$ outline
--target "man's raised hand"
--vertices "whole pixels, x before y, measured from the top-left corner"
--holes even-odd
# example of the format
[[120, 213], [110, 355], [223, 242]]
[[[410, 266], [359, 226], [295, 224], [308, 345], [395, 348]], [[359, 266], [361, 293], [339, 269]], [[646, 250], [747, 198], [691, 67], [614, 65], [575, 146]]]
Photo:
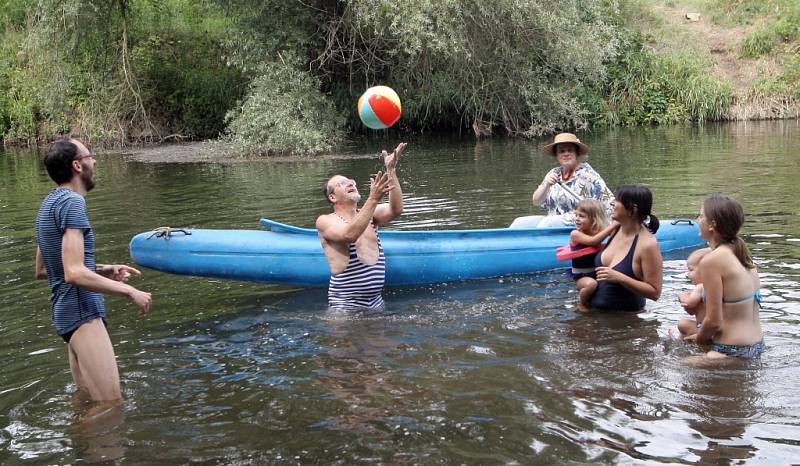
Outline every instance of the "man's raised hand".
[[382, 199], [385, 194], [391, 190], [393, 186], [390, 182], [388, 173], [379, 171], [370, 178], [370, 193], [369, 198], [378, 201]]
[[400, 156], [405, 149], [408, 144], [404, 142], [400, 142], [393, 152], [389, 153], [385, 150], [381, 151], [384, 158], [385, 167], [388, 172], [395, 169], [399, 160]]

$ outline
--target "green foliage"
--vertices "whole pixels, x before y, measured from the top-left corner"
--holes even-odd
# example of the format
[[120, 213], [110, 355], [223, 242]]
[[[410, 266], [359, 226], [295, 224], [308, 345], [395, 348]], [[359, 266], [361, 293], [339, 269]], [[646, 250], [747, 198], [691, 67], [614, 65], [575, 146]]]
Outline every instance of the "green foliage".
[[785, 64], [784, 72], [782, 73], [780, 78], [786, 83], [795, 98], [800, 99], [800, 55], [795, 55], [792, 59]]
[[754, 58], [771, 53], [775, 49], [774, 35], [772, 31], [767, 29], [762, 28], [754, 31], [746, 36], [743, 41], [741, 47], [741, 54], [743, 57]]
[[[606, 125], [663, 124], [685, 121], [723, 118], [730, 106], [732, 90], [713, 76], [707, 63], [687, 53], [653, 52], [646, 47], [645, 38], [631, 31], [642, 21], [655, 26], [658, 20], [648, 0], [586, 0], [554, 3], [549, 0], [356, 0], [287, 2], [279, 0], [5, 0], [0, 3], [0, 134], [8, 142], [36, 142], [66, 131], [95, 143], [119, 145], [188, 138], [207, 139], [223, 133], [243, 151], [262, 154], [324, 151], [341, 138], [344, 127], [355, 133], [366, 131], [354, 111], [356, 99], [369, 85], [384, 84], [393, 87], [402, 98], [403, 116], [396, 131], [468, 130], [474, 124], [505, 134], [533, 136], [560, 129], [587, 127], [591, 123]], [[742, 56], [797, 56], [800, 25], [800, 3], [795, 0], [710, 0], [710, 5], [738, 24], [759, 21], [760, 26], [741, 43]], [[797, 96], [799, 67], [795, 57], [778, 77], [757, 83], [758, 91]]]
[[4, 138], [6, 133], [10, 127], [11, 123], [9, 115], [9, 101], [8, 97], [10, 90], [10, 76], [12, 72], [12, 68], [9, 64], [4, 52], [0, 47], [0, 139]]
[[278, 61], [302, 68], [309, 66], [309, 61], [317, 49], [322, 48], [324, 37], [320, 32], [323, 26], [320, 22], [319, 12], [323, 10], [314, 3], [331, 3], [335, 8], [340, 2], [305, 2], [278, 0], [207, 0], [213, 4], [218, 5], [219, 10], [230, 19], [230, 24], [225, 27], [221, 40], [226, 52], [228, 63], [253, 76], [258, 76], [269, 63]]
[[723, 118], [732, 103], [732, 90], [730, 86], [714, 78], [709, 71], [709, 66], [688, 53], [675, 53], [653, 54], [644, 45], [644, 38], [639, 34], [633, 34], [624, 41], [623, 52], [612, 62], [608, 64], [609, 78], [601, 85], [587, 92], [595, 97], [586, 100], [593, 103], [592, 112], [598, 116], [596, 124], [613, 126], [618, 125], [665, 124], [687, 121], [717, 120]]
[[120, 0], [108, 1], [74, 0], [39, 0], [23, 9], [26, 20], [19, 22], [20, 8], [5, 16], [3, 73], [7, 76], [1, 112], [5, 139], [12, 142], [25, 142], [50, 139], [56, 134], [69, 132], [90, 141], [119, 145], [135, 142], [159, 141], [170, 135], [185, 138], [213, 138], [224, 131], [224, 115], [241, 97], [246, 87], [246, 79], [239, 70], [228, 65], [222, 45], [225, 32], [230, 23], [213, 4], [206, 1], [172, 0]]
[[[800, 38], [800, 3], [795, 0], [740, 0], [736, 1], [722, 0], [717, 0], [716, 5], [718, 13], [716, 18], [724, 18], [735, 24], [750, 24], [757, 20], [761, 21], [760, 25], [746, 36], [740, 45], [741, 55], [748, 58], [755, 58], [784, 51], [783, 45], [795, 42]], [[792, 48], [787, 48], [791, 54]]]
[[749, 89], [751, 95], [758, 96], [787, 96], [796, 99], [800, 99], [800, 56], [795, 55], [786, 62], [783, 71], [779, 75], [774, 77], [761, 79], [751, 85]]
[[[593, 0], [564, 4], [555, 9], [550, 2], [538, 0], [485, 2], [456, 0], [387, 0], [377, 4], [370, 0], [352, 0], [340, 10], [325, 11], [332, 18], [325, 21], [328, 40], [314, 63], [329, 79], [335, 95], [347, 99], [348, 108], [367, 86], [380, 83], [391, 85], [399, 92], [404, 104], [403, 124], [418, 129], [458, 129], [468, 127], [475, 121], [484, 122], [512, 134], [539, 134], [556, 128], [586, 125], [584, 108], [574, 95], [581, 83], [599, 80], [604, 73], [603, 59], [614, 53], [613, 27], [604, 20], [617, 14], [613, 4]], [[352, 127], [360, 127], [354, 116], [350, 118]]]
[[341, 136], [340, 130], [343, 120], [327, 97], [319, 91], [320, 82], [309, 73], [278, 62], [264, 65], [262, 74], [253, 80], [250, 90], [241, 108], [230, 112], [228, 118], [229, 139], [239, 151], [248, 154], [263, 154], [316, 153], [328, 150]]
[[[26, 18], [27, 9], [30, 7], [30, 0], [2, 0], [0, 3], [0, 27], [4, 27], [6, 29], [12, 29], [20, 27], [24, 25]], [[0, 36], [2, 35], [2, 31], [0, 31]]]
[[751, 24], [759, 17], [766, 14], [775, 7], [771, 4], [778, 3], [782, 3], [782, 0], [713, 0], [708, 9], [712, 12], [715, 22], [723, 24], [735, 24], [739, 25], [746, 24]]
[[795, 10], [781, 17], [775, 24], [774, 31], [778, 39], [784, 42], [793, 42], [800, 39], [800, 4], [795, 9]]
[[64, 76], [70, 71], [65, 67], [60, 67], [61, 62], [57, 53], [51, 49], [35, 55], [30, 54], [42, 38], [35, 34], [6, 30], [0, 49], [0, 93], [0, 127], [3, 141], [7, 143], [20, 143], [33, 144], [64, 132], [69, 125], [63, 98], [68, 94], [68, 82]]
[[132, 66], [139, 71], [146, 107], [150, 109], [150, 115], [166, 132], [178, 134], [193, 139], [215, 138], [224, 131], [224, 117], [231, 106], [241, 98], [246, 86], [245, 78], [237, 68], [227, 66], [223, 59], [223, 51], [216, 42], [207, 36], [174, 31], [168, 36], [154, 34], [139, 43], [132, 51]]

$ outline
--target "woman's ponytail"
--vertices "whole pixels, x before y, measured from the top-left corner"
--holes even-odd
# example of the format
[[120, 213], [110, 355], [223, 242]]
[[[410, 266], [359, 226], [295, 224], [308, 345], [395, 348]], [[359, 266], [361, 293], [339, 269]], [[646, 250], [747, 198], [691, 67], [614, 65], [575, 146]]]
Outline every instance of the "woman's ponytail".
[[646, 228], [653, 234], [655, 234], [659, 228], [660, 224], [660, 223], [658, 219], [654, 214], [650, 214], [648, 220], [645, 224]]
[[749, 249], [744, 241], [741, 237], [737, 235], [730, 242], [733, 251], [735, 255], [742, 265], [749, 269], [755, 268], [752, 256]]

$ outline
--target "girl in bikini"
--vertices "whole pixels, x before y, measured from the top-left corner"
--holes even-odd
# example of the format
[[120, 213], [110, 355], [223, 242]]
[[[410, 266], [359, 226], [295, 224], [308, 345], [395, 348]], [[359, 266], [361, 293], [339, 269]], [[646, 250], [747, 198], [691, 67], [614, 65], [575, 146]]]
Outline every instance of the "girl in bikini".
[[582, 312], [588, 312], [588, 303], [597, 286], [595, 267], [595, 257], [602, 248], [601, 243], [619, 226], [616, 222], [610, 225], [603, 204], [595, 199], [584, 199], [577, 204], [575, 211], [575, 221], [576, 229], [571, 232], [569, 250], [568, 255], [572, 257], [571, 275], [575, 281], [579, 296], [578, 309]]
[[700, 235], [708, 241], [711, 251], [703, 258], [700, 272], [704, 290], [706, 314], [696, 335], [688, 335], [685, 340], [693, 340], [700, 344], [711, 344], [711, 349], [705, 356], [716, 359], [729, 357], [758, 358], [764, 350], [763, 335], [759, 313], [761, 302], [759, 277], [748, 248], [738, 233], [744, 222], [744, 213], [740, 204], [730, 196], [715, 194], [708, 197], [704, 202], [697, 220], [700, 227]]

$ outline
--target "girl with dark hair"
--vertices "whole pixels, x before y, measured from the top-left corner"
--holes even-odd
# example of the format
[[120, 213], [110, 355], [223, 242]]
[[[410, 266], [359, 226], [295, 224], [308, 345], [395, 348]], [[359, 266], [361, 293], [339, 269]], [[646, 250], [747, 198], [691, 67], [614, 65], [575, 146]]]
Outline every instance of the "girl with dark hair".
[[654, 235], [659, 225], [658, 219], [651, 213], [652, 203], [652, 195], [649, 189], [642, 185], [622, 185], [617, 192], [613, 204], [612, 220], [620, 224], [616, 233], [611, 236], [603, 252], [597, 255], [595, 263], [598, 286], [589, 304], [591, 309], [639, 312], [644, 308], [645, 298], [657, 301], [661, 294], [663, 278], [663, 261], [658, 243]]
[[738, 233], [744, 222], [744, 213], [740, 204], [731, 197], [720, 194], [712, 194], [704, 202], [697, 220], [700, 227], [700, 235], [708, 241], [711, 251], [703, 258], [699, 270], [704, 289], [706, 314], [696, 335], [686, 336], [686, 340], [695, 340], [701, 344], [711, 343], [711, 350], [706, 355], [711, 358], [723, 358], [730, 356], [745, 358], [757, 358], [764, 350], [763, 335], [759, 314], [761, 300], [759, 277], [748, 248]]

